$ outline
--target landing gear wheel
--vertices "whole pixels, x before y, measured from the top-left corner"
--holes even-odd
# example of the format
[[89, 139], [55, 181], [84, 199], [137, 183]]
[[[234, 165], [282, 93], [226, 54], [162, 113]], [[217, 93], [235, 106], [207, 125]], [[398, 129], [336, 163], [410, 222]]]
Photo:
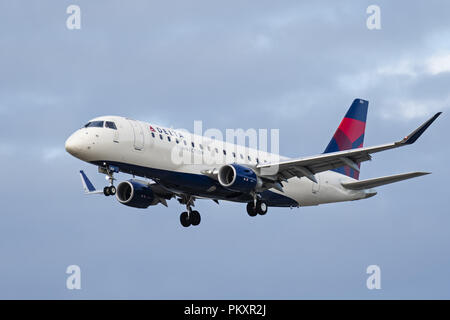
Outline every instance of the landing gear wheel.
[[191, 224], [188, 213], [187, 212], [183, 212], [180, 216], [180, 221], [183, 227], [189, 227]]
[[253, 202], [249, 202], [247, 205], [247, 212], [249, 216], [253, 217], [257, 215], [259, 213], [256, 210], [255, 206], [254, 208], [254, 204]]
[[197, 211], [192, 211], [189, 218], [192, 225], [195, 226], [199, 225], [201, 221], [201, 217], [199, 212]]
[[103, 190], [104, 195], [107, 196], [115, 195], [116, 193], [116, 187], [112, 186], [108, 186], [110, 187], [105, 187]]
[[267, 213], [268, 207], [266, 202], [262, 200], [258, 200], [256, 204], [256, 212], [261, 215], [265, 215]]

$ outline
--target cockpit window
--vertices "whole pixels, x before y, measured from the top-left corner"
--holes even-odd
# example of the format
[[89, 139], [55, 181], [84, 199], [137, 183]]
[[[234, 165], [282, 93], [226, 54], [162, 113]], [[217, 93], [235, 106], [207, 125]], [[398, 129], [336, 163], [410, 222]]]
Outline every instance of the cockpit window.
[[103, 127], [104, 121], [93, 121], [88, 123], [84, 126], [85, 128], [92, 127]]
[[117, 130], [117, 128], [114, 122], [106, 121], [105, 126], [106, 128], [110, 128], [116, 130]]

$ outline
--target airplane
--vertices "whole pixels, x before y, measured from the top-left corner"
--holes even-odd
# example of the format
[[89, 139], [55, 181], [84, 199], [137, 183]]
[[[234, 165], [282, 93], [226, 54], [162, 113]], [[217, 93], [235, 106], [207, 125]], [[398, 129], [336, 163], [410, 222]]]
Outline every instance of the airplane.
[[[174, 198], [187, 209], [180, 214], [180, 222], [183, 227], [196, 226], [201, 222], [200, 213], [193, 209], [196, 199], [210, 199], [218, 204], [221, 200], [246, 203], [248, 216], [266, 215], [269, 207], [293, 207], [313, 206], [321, 204], [366, 199], [378, 193], [372, 188], [428, 174], [430, 172], [411, 172], [363, 180], [359, 180], [360, 164], [373, 158], [371, 154], [413, 144], [439, 116], [440, 111], [403, 139], [390, 143], [369, 147], [363, 147], [368, 106], [368, 100], [355, 99], [348, 110], [323, 153], [308, 157], [289, 158], [236, 144], [221, 141], [119, 116], [102, 116], [91, 120], [83, 127], [72, 134], [65, 143], [65, 150], [76, 158], [97, 166], [100, 173], [105, 174], [109, 183], [101, 190], [97, 190], [84, 172], [80, 171], [81, 180], [86, 194], [115, 195], [119, 203], [132, 207], [143, 209], [160, 204], [168, 206], [166, 201]], [[199, 154], [204, 161], [174, 161], [173, 155], [180, 151], [193, 157]], [[119, 172], [130, 174], [133, 178], [114, 186], [114, 174]]]

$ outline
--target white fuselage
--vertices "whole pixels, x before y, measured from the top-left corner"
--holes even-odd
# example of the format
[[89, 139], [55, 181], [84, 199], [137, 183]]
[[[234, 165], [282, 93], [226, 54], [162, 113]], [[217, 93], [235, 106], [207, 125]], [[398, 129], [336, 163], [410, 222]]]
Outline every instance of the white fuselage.
[[[174, 190], [213, 199], [224, 199], [217, 195], [214, 187], [197, 191], [189, 184], [193, 177], [210, 178], [205, 175], [205, 171], [212, 171], [219, 169], [223, 164], [236, 163], [256, 168], [257, 163], [269, 163], [275, 159], [283, 160], [288, 158], [230, 143], [223, 142], [152, 124], [116, 116], [104, 116], [92, 120], [115, 122], [116, 129], [101, 127], [92, 127], [82, 128], [73, 133], [66, 143], [66, 150], [81, 160], [97, 165], [105, 163], [123, 166], [120, 171], [166, 182]], [[294, 177], [283, 183], [283, 192], [273, 189], [269, 191], [294, 200], [298, 206], [308, 206], [326, 203], [355, 200], [366, 198], [372, 194], [362, 191], [356, 191], [345, 189], [340, 183], [356, 180], [333, 171], [325, 171], [315, 175], [318, 184], [313, 182], [305, 177], [300, 178]], [[169, 181], [173, 175], [178, 178], [176, 184]], [[188, 174], [185, 180], [182, 174]]]

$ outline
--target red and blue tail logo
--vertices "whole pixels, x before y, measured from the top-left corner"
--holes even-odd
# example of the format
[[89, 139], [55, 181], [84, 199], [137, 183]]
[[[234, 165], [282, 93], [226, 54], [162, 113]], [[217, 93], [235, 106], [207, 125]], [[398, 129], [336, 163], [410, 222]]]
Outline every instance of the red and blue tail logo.
[[[346, 114], [324, 152], [327, 153], [359, 148], [363, 147], [364, 136], [365, 130], [368, 106], [368, 101], [360, 99], [355, 99]], [[359, 179], [359, 172], [347, 166], [345, 166], [332, 170], [356, 179]]]

